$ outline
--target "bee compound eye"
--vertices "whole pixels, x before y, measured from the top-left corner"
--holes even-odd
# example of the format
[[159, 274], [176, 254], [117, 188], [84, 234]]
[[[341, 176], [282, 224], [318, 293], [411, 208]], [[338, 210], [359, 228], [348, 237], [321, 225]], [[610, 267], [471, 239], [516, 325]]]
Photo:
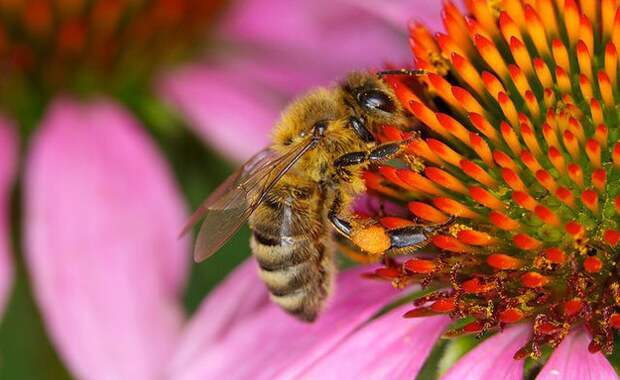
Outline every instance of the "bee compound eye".
[[358, 96], [358, 101], [364, 108], [372, 110], [379, 110], [390, 113], [394, 111], [395, 107], [392, 101], [388, 95], [381, 91], [377, 90], [367, 90], [362, 92]]

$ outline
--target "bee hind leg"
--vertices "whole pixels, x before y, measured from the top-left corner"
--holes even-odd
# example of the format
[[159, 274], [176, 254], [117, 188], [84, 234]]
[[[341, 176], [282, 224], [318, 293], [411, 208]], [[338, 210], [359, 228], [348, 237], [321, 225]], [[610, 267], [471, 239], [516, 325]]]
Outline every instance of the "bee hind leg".
[[425, 227], [415, 225], [417, 226], [411, 226], [388, 230], [386, 231], [391, 243], [387, 253], [402, 255], [411, 253], [424, 247], [429, 244], [433, 233]]
[[433, 238], [440, 229], [425, 225], [414, 225], [403, 227], [388, 229], [381, 225], [376, 223], [369, 225], [354, 225], [349, 236], [349, 237], [355, 245], [368, 254], [373, 256], [382, 255], [405, 255], [414, 253], [419, 250], [424, 248], [430, 244]]
[[351, 235], [352, 229], [351, 223], [346, 220], [340, 216], [342, 205], [342, 198], [339, 193], [334, 199], [332, 203], [328, 212], [328, 218], [330, 222], [336, 231], [345, 238], [349, 239]]
[[355, 244], [349, 239], [338, 232], [334, 232], [334, 240], [339, 248], [338, 251], [352, 261], [361, 264], [367, 264], [379, 262], [384, 256], [381, 254], [372, 254], [363, 250]]
[[425, 247], [429, 244], [433, 236], [451, 226], [455, 223], [456, 217], [452, 216], [446, 221], [436, 224], [421, 224], [388, 230], [386, 232], [390, 238], [391, 246], [388, 252], [389, 253], [400, 255], [413, 253], [413, 252]]
[[361, 251], [367, 256], [375, 258], [387, 253], [396, 254], [405, 254], [424, 247], [429, 244], [431, 239], [434, 234], [453, 223], [453, 218], [440, 225], [431, 225], [417, 224], [410, 226], [392, 229], [387, 229], [379, 224], [372, 223], [371, 225], [361, 223], [361, 224], [350, 221], [341, 215], [342, 201], [342, 196], [337, 194], [331, 204], [327, 214], [327, 218], [332, 225], [335, 231], [339, 234], [341, 239], [349, 240], [351, 244], [357, 248], [357, 252]]

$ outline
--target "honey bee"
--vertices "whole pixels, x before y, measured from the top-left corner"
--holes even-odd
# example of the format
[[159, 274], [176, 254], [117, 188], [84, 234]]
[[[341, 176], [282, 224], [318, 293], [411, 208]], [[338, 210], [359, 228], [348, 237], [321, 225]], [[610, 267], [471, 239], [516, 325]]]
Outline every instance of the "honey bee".
[[[374, 136], [380, 125], [389, 124], [405, 130], [411, 128], [413, 121], [396, 99], [394, 92], [378, 75], [364, 72], [351, 74], [337, 86], [317, 89], [294, 102], [286, 109], [274, 130], [271, 145], [251, 158], [214, 191], [190, 219], [184, 231], [188, 231], [195, 223], [204, 218], [195, 246], [194, 255], [196, 261], [201, 261], [211, 256], [248, 220], [252, 232], [251, 249], [259, 264], [259, 274], [269, 290], [271, 299], [286, 311], [304, 321], [314, 321], [331, 293], [336, 270], [334, 260], [335, 249], [332, 232], [336, 231], [346, 237], [352, 233], [350, 206], [353, 199], [365, 190], [361, 172], [371, 164], [397, 156], [404, 147], [404, 142], [378, 143]], [[408, 242], [419, 245], [425, 238], [426, 232], [420, 228], [394, 237], [400, 248]]]

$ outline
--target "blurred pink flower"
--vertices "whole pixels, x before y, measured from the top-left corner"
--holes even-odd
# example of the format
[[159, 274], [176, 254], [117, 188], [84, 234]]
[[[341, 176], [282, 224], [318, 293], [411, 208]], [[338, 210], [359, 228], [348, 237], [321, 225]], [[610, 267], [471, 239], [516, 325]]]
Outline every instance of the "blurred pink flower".
[[25, 243], [27, 263], [32, 275], [34, 290], [50, 334], [63, 359], [77, 377], [96, 379], [154, 379], [171, 356], [184, 320], [181, 297], [188, 266], [188, 241], [176, 239], [179, 226], [185, 222], [187, 212], [169, 169], [146, 134], [129, 114], [113, 102], [105, 100], [83, 103], [61, 97], [53, 102], [32, 142], [26, 165], [25, 190]]
[[191, 65], [174, 72], [162, 80], [160, 93], [187, 117], [192, 127], [209, 143], [231, 158], [242, 160], [264, 147], [269, 142], [269, 132], [283, 107], [292, 97], [313, 86], [328, 84], [353, 70], [380, 67], [386, 63], [402, 65], [411, 64], [405, 26], [411, 17], [421, 17], [434, 28], [440, 25], [440, 1], [409, 0], [381, 1], [323, 0], [310, 1], [298, 0], [244, 0], [234, 2], [219, 28], [220, 43], [228, 47], [219, 54], [209, 56], [204, 62]]
[[10, 220], [10, 204], [9, 200], [17, 162], [17, 140], [12, 123], [0, 116], [0, 319], [1, 319], [8, 296], [10, 292], [13, 275], [11, 247]]

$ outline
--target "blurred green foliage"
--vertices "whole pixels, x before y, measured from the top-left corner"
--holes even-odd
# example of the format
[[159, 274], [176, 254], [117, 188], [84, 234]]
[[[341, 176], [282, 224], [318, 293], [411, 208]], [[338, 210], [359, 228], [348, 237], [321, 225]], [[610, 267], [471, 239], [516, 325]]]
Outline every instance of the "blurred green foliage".
[[12, 241], [15, 265], [13, 290], [4, 314], [0, 319], [0, 379], [47, 379], [62, 380], [71, 378], [56, 354], [45, 332], [42, 321], [33, 297], [32, 291], [24, 265], [19, 237], [22, 236], [21, 221], [21, 210], [20, 183], [18, 182], [13, 192], [11, 206], [11, 221]]
[[40, 316], [32, 296], [32, 292], [22, 262], [19, 262], [16, 272], [16, 282], [6, 311], [0, 324], [0, 379], [47, 379], [62, 380], [71, 378], [54, 351], [46, 335]]

